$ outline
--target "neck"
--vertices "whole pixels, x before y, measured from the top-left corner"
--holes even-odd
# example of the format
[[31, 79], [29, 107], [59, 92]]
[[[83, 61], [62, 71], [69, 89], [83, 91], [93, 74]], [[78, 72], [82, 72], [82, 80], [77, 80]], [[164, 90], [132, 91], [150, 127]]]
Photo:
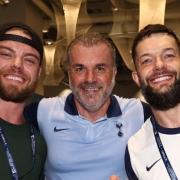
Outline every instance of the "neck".
[[86, 109], [80, 104], [75, 100], [75, 103], [79, 114], [84, 117], [88, 120], [92, 122], [94, 122], [100, 118], [106, 115], [110, 102], [110, 99], [108, 99], [98, 110], [94, 111], [90, 111]]
[[178, 104], [178, 105], [170, 109], [163, 111], [152, 108], [153, 113], [158, 124], [162, 126], [162, 127], [171, 128], [179, 128], [180, 126], [180, 104]]
[[0, 109], [1, 109], [0, 113], [0, 117], [4, 120], [10, 123], [15, 124], [22, 124], [24, 123], [23, 112], [25, 104], [25, 102], [21, 103], [16, 103], [9, 101], [5, 101], [1, 99], [0, 100]]

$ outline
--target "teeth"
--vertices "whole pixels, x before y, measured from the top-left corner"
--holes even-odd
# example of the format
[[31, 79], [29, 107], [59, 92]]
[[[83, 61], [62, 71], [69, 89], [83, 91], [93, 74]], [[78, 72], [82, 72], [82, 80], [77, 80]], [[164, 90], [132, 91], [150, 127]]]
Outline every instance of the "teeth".
[[157, 78], [152, 81], [155, 83], [163, 81], [168, 80], [172, 77], [168, 76], [163, 76], [158, 78]]
[[98, 88], [86, 88], [86, 90], [96, 90]]
[[5, 76], [7, 77], [5, 78], [16, 81], [23, 82], [23, 79], [19, 77], [10, 75], [9, 76]]
[[86, 88], [86, 90], [97, 90], [97, 88]]

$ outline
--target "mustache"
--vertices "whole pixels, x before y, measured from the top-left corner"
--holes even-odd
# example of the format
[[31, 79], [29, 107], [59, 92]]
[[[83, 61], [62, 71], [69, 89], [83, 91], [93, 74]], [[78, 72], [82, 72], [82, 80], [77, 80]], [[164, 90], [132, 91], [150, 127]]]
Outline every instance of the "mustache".
[[162, 68], [164, 69], [156, 70], [147, 78], [154, 78], [154, 77], [166, 74], [169, 75], [175, 75], [176, 78], [177, 76], [177, 72], [173, 70], [167, 70], [166, 68]]
[[79, 85], [80, 88], [90, 88], [88, 89], [93, 88], [91, 89], [95, 88], [99, 88], [102, 87], [99, 83], [95, 82], [89, 83], [90, 82], [85, 82]]
[[10, 68], [5, 68], [0, 70], [0, 74], [18, 74], [16, 75], [20, 74], [18, 75], [24, 75], [25, 77], [25, 74], [23, 70], [21, 69], [16, 68], [12, 67], [8, 67]]

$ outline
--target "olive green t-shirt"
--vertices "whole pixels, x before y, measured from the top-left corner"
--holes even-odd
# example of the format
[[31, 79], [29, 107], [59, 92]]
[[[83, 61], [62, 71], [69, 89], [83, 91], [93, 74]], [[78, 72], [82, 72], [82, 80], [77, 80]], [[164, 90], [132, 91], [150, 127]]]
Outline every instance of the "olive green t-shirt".
[[[44, 165], [46, 157], [46, 151], [47, 151], [45, 142], [39, 132], [35, 129], [35, 141], [36, 145], [35, 152], [35, 160], [33, 164], [33, 156], [31, 144], [30, 129], [30, 125], [28, 124], [17, 125], [11, 124], [5, 121], [0, 119], [0, 125], [3, 130], [5, 138], [6, 138], [10, 152], [12, 156], [16, 166], [19, 178], [19, 179], [26, 180], [38, 180], [43, 179], [43, 173]], [[12, 177], [10, 169], [5, 150], [4, 150], [0, 137], [0, 179], [5, 180], [12, 180]]]

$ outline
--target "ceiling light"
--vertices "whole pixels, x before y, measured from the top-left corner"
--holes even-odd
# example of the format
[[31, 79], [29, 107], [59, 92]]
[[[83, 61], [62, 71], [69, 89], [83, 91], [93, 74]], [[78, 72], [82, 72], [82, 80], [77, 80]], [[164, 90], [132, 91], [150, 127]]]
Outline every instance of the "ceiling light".
[[51, 40], [45, 40], [45, 44], [48, 45], [52, 45], [53, 43], [53, 41]]
[[4, 4], [9, 4], [10, 2], [10, 0], [4, 0], [4, 2], [3, 0]]
[[47, 30], [49, 29], [46, 28], [42, 29], [43, 34], [44, 33], [47, 33], [49, 31]]
[[117, 12], [119, 9], [116, 7], [114, 7], [113, 6], [112, 11]]

